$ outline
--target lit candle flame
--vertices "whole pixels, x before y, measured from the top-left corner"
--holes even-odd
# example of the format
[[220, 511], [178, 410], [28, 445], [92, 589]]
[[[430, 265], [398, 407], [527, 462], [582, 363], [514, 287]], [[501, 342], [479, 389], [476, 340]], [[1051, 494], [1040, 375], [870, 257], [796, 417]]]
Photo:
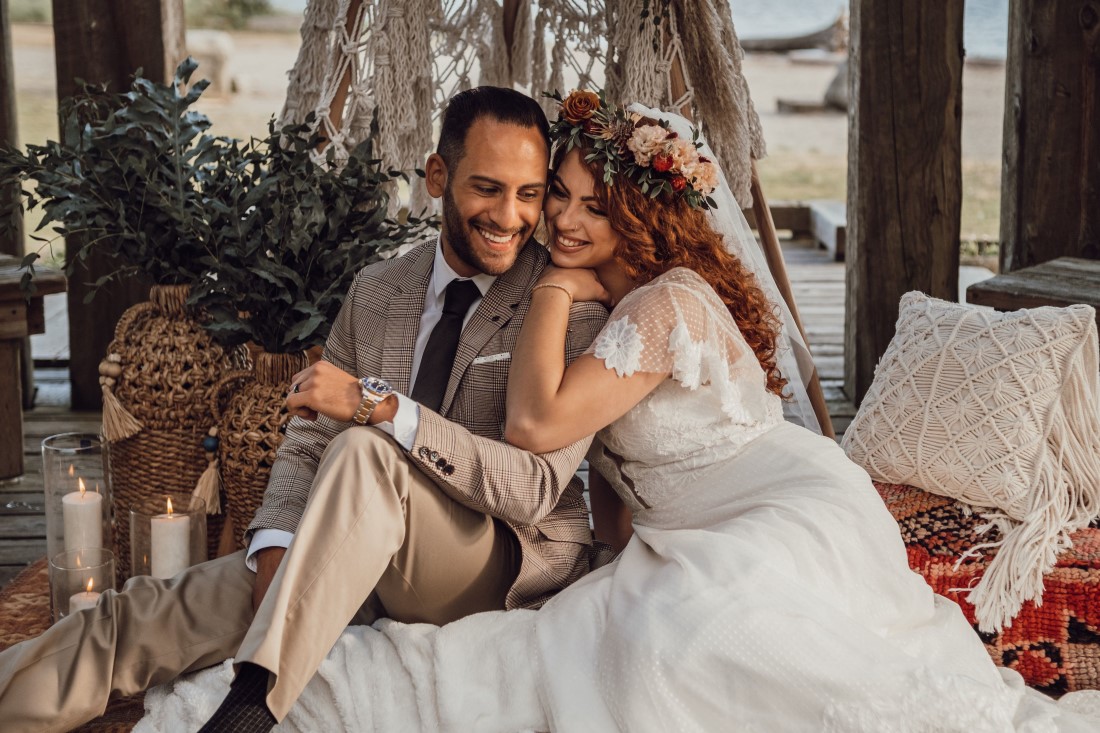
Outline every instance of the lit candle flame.
[[78, 478], [78, 484], [80, 493], [82, 498], [83, 498], [86, 492], [86, 486], [83, 478]]
[[94, 580], [93, 578], [89, 578], [86, 587], [86, 592], [91, 593], [93, 589], [94, 585]]
[[168, 497], [167, 500], [167, 512], [168, 516], [173, 514], [173, 510], [172, 503], [170, 497]]

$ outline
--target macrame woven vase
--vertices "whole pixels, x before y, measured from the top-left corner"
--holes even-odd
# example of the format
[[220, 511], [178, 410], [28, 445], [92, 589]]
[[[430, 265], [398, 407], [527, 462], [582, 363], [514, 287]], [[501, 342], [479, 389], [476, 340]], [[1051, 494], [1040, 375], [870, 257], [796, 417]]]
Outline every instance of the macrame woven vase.
[[290, 416], [285, 409], [285, 400], [294, 374], [308, 366], [309, 358], [305, 352], [282, 354], [260, 352], [253, 355], [253, 370], [230, 373], [220, 380], [211, 400], [218, 424], [218, 455], [222, 483], [238, 549], [243, 549], [245, 532], [262, 502], [278, 447], [282, 442], [285, 425]]
[[[189, 285], [153, 286], [149, 300], [129, 308], [118, 321], [107, 359], [100, 367], [104, 398], [104, 434], [110, 443], [110, 462], [115, 506], [117, 569], [121, 580], [131, 577], [129, 509], [139, 501], [168, 492], [192, 492], [208, 463], [202, 442], [216, 422], [209, 408], [209, 393], [224, 373], [244, 365], [243, 351], [228, 352], [214, 342], [185, 306]], [[220, 512], [208, 517], [208, 557], [215, 558], [224, 520]], [[221, 512], [216, 501], [207, 511]]]

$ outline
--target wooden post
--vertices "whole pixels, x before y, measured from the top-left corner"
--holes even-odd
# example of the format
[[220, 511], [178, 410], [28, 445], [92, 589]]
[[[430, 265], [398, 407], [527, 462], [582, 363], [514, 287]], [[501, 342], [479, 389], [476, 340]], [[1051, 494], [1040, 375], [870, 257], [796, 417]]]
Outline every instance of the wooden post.
[[[0, 0], [0, 145], [8, 145], [13, 147], [18, 145], [18, 133], [14, 81], [15, 75], [12, 54], [11, 29], [9, 19], [9, 0]], [[0, 236], [0, 254], [6, 254], [22, 257], [24, 232], [22, 218], [16, 215], [12, 220], [13, 230], [6, 236]], [[4, 210], [18, 198], [20, 187], [16, 181], [0, 181], [0, 211]]]
[[961, 199], [961, 112], [963, 0], [851, 0], [847, 268], [846, 281], [845, 392], [858, 405], [873, 380], [875, 367], [894, 333], [900, 295], [917, 289], [938, 298], [957, 301]]
[[[183, 0], [82, 0], [76, 3], [65, 0], [52, 0], [58, 101], [79, 91], [74, 79], [78, 77], [90, 83], [107, 83], [112, 91], [124, 91], [129, 88], [132, 76], [140, 66], [146, 78], [164, 82], [171, 81], [176, 65], [185, 57]], [[105, 355], [118, 318], [126, 308], [147, 298], [149, 282], [136, 278], [102, 288], [90, 304], [83, 303], [89, 284], [114, 267], [93, 254], [87, 268], [77, 268], [70, 280], [68, 302], [72, 404], [74, 409], [99, 409], [101, 397], [97, 367]], [[72, 238], [66, 242], [67, 256], [72, 256], [81, 244]]]
[[1004, 272], [1032, 266], [1063, 256], [1100, 259], [1100, 3], [1095, 0], [1060, 0], [1054, 3], [1037, 0], [1010, 0], [1000, 234], [1000, 268]]

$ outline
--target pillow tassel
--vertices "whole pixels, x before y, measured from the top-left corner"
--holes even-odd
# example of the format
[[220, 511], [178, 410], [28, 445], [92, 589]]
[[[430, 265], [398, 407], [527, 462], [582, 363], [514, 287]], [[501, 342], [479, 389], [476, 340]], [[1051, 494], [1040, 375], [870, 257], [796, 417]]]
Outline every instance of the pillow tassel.
[[1067, 376], [1062, 396], [1051, 416], [1047, 444], [1057, 456], [1054, 466], [1037, 476], [1028, 507], [1021, 514], [1023, 521], [1016, 521], [1002, 513], [987, 516], [1002, 531], [1002, 541], [985, 546], [1001, 546], [980, 581], [966, 597], [974, 605], [980, 631], [989, 633], [1010, 625], [1027, 600], [1041, 606], [1045, 575], [1054, 570], [1059, 554], [1071, 546], [1070, 535], [1088, 525], [1100, 510], [1100, 377], [1097, 364], [1097, 338], [1095, 330], [1082, 343], [1085, 359], [1071, 359], [1072, 371]]

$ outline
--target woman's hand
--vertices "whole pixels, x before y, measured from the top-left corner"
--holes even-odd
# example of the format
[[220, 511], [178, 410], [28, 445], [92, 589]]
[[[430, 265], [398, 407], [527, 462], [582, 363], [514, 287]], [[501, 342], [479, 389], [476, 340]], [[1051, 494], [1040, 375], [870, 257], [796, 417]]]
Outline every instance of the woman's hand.
[[552, 284], [565, 288], [570, 294], [575, 302], [596, 301], [610, 307], [611, 297], [597, 276], [594, 270], [582, 268], [559, 268], [549, 264], [537, 284]]

